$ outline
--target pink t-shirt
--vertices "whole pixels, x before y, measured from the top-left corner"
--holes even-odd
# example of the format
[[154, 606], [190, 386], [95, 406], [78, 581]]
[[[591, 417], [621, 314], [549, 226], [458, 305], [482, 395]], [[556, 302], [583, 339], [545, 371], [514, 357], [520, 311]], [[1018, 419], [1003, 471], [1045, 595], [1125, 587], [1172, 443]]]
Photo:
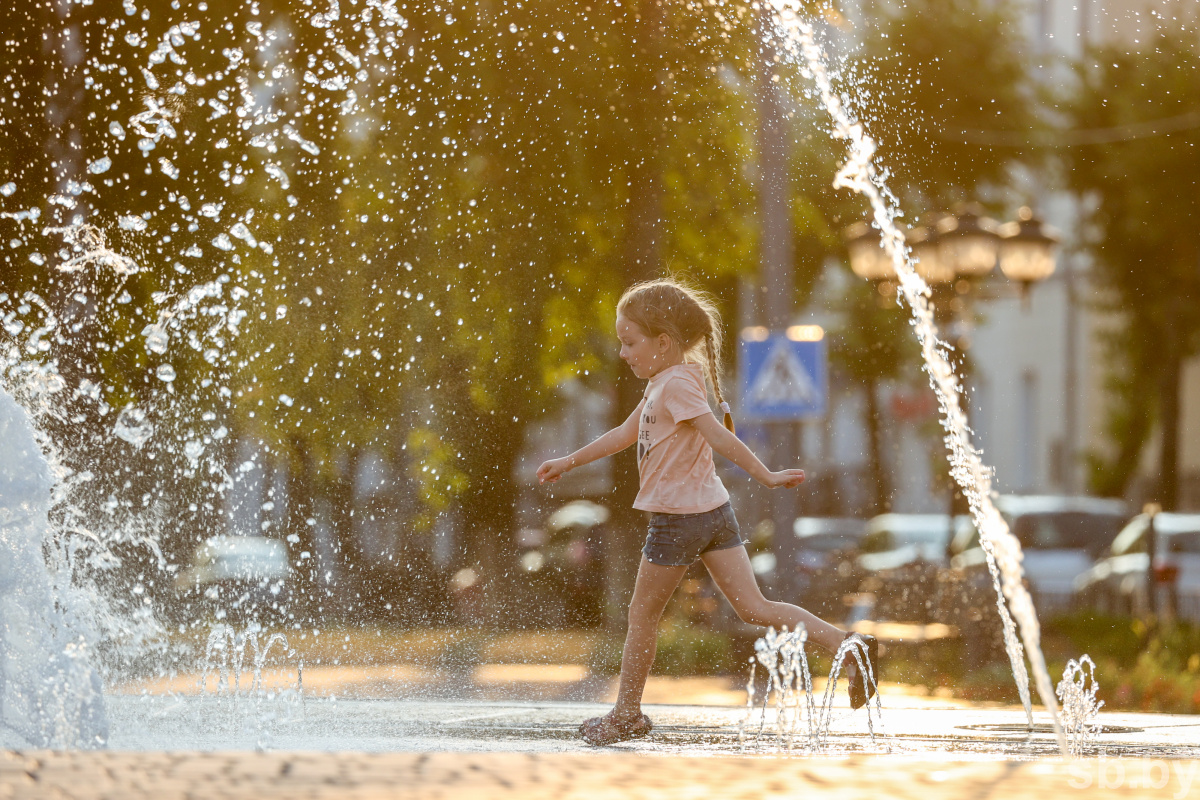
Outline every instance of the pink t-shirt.
[[730, 497], [715, 472], [711, 447], [698, 430], [684, 422], [711, 412], [707, 399], [703, 370], [698, 364], [685, 363], [664, 369], [648, 381], [640, 419], [637, 452], [640, 482], [640, 490], [634, 503], [636, 509], [653, 512], [683, 514], [707, 512], [724, 505]]

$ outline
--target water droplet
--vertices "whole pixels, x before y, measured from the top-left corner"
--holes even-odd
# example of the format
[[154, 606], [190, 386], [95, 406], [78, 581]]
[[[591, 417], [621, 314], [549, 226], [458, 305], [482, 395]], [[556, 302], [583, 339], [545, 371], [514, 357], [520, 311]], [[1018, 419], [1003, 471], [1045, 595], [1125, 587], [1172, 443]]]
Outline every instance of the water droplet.
[[146, 342], [146, 347], [149, 352], [157, 354], [162, 354], [167, 351], [169, 344], [169, 336], [161, 324], [156, 323], [148, 325], [143, 329], [142, 334], [145, 338]]
[[17, 187], [15, 183], [9, 182], [0, 186], [0, 195], [7, 197], [15, 193]]
[[87, 171], [92, 174], [102, 174], [111, 168], [112, 162], [110, 158], [106, 157], [103, 157], [91, 163], [87, 167]]
[[156, 374], [159, 379], [165, 382], [170, 383], [176, 379], [176, 370], [169, 364], [162, 364], [156, 369]]
[[146, 413], [134, 405], [130, 405], [121, 411], [113, 427], [113, 433], [119, 438], [139, 448], [149, 440], [153, 433], [153, 425], [148, 421]]
[[139, 216], [127, 215], [119, 218], [118, 223], [121, 230], [132, 231], [140, 232], [146, 230], [147, 226], [146, 220]]
[[271, 163], [267, 163], [264, 168], [268, 175], [278, 181], [283, 190], [287, 190], [290, 185], [290, 181], [286, 172], [279, 166]]
[[229, 233], [233, 236], [244, 241], [252, 247], [257, 246], [257, 241], [247, 226], [243, 222], [238, 222], [230, 229]]

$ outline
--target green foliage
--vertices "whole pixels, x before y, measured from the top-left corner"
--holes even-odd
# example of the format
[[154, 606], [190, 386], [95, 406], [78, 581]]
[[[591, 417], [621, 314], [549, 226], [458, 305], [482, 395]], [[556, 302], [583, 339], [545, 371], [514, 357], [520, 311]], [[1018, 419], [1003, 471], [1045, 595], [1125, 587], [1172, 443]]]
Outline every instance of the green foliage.
[[[62, 245], [38, 225], [0, 218], [0, 237], [21, 241], [4, 252], [4, 293], [36, 291], [58, 312], [76, 290], [95, 301], [93, 366], [108, 405], [175, 409], [161, 427], [165, 439], [206, 441], [210, 477], [225, 470], [228, 444], [242, 437], [262, 438], [299, 478], [292, 497], [338, 496], [357, 452], [373, 451], [414, 476], [425, 523], [455, 495], [473, 492], [471, 520], [487, 531], [510, 529], [513, 464], [527, 425], [554, 408], [553, 386], [570, 377], [613, 374], [612, 313], [630, 258], [637, 176], [651, 171], [661, 192], [656, 265], [726, 289], [756, 265], [757, 235], [752, 169], [755, 108], [746, 87], [757, 44], [747, 9], [643, 2], [567, 7], [554, 3], [351, 4], [334, 13], [309, 0], [199, 1], [129, 15], [119, 0], [99, 0], [86, 6], [41, 4], [0, 24], [16, 47], [1, 53], [4, 127], [16, 137], [0, 161], [18, 188], [2, 209], [41, 207], [59, 223], [71, 217], [46, 196], [59, 175], [88, 178], [74, 210], [140, 266], [137, 274], [119, 279], [92, 271], [64, 282], [41, 257]], [[218, 286], [231, 327], [195, 319], [180, 328], [165, 359], [148, 353], [141, 331], [172, 302], [206, 281]], [[173, 133], [148, 143], [131, 119], [156, 107]], [[821, 228], [820, 215], [796, 199], [798, 232]], [[71, 62], [68, 48], [38, 46], [43, 30], [51, 41], [82, 41], [83, 62]], [[216, 438], [195, 421], [201, 410], [211, 413], [229, 435]], [[170, 388], [153, 378], [164, 359], [179, 373]], [[109, 170], [91, 176], [85, 166], [100, 155], [112, 159]], [[171, 27], [186, 19], [199, 20], [194, 37]], [[57, 128], [47, 120], [53, 110], [77, 122]], [[126, 229], [118, 220], [136, 215], [145, 230]], [[163, 58], [149, 56], [162, 40], [174, 49]]]
[[874, 381], [884, 381], [912, 375], [920, 357], [919, 346], [912, 334], [907, 315], [894, 299], [881, 296], [872, 285], [855, 277], [841, 297], [835, 299], [836, 307], [841, 313], [841, 320], [830, 349], [830, 361], [834, 369], [854, 382], [865, 385]]
[[1095, 661], [1099, 689], [1097, 696], [1108, 710], [1137, 710], [1176, 713], [1196, 713], [1200, 708], [1200, 628], [1183, 621], [1165, 621], [1153, 627], [1138, 619], [1107, 617], [1081, 612], [1051, 621], [1046, 627], [1047, 635], [1060, 641], [1053, 647], [1057, 654], [1051, 663], [1052, 675], [1061, 675], [1066, 659], [1086, 653]]
[[[729, 635], [679, 617], [668, 617], [660, 624], [655, 661], [652, 670], [654, 675], [680, 676], [727, 674], [733, 667], [733, 644]], [[614, 635], [604, 634], [599, 637], [589, 657], [589, 669], [597, 674], [616, 675], [620, 673], [624, 639]]]
[[1094, 658], [1103, 657], [1127, 664], [1131, 664], [1145, 646], [1148, 631], [1144, 622], [1126, 617], [1112, 617], [1096, 614], [1089, 611], [1083, 611], [1052, 618], [1045, 623], [1046, 635], [1051, 638], [1047, 646], [1048, 656], [1064, 661], [1087, 651]]
[[409, 434], [407, 448], [410, 455], [409, 474], [420, 489], [421, 508], [413, 522], [418, 530], [428, 530], [432, 525], [435, 517], [448, 506], [453, 496], [466, 488], [467, 478], [456, 466], [457, 460], [452, 449], [431, 430], [416, 427]]
[[865, 47], [868, 63], [862, 92], [866, 125], [879, 142], [881, 160], [900, 178], [892, 182], [905, 207], [919, 212], [945, 210], [960, 202], [976, 200], [980, 185], [1006, 183], [1007, 170], [1017, 153], [976, 143], [971, 131], [1024, 131], [1034, 124], [1033, 88], [1019, 18], [1021, 10], [1015, 3], [976, 0], [908, 0], [885, 9], [880, 34], [867, 37]]
[[677, 619], [668, 619], [660, 626], [654, 672], [663, 675], [710, 675], [728, 672], [732, 665], [732, 644], [728, 635]]
[[[1148, 439], [1166, 375], [1170, 391], [1178, 391], [1177, 383], [1169, 378], [1181, 360], [1197, 352], [1200, 342], [1200, 235], [1194, 223], [1198, 211], [1193, 176], [1200, 166], [1200, 130], [1175, 130], [1147, 139], [1119, 133], [1069, 151], [1068, 185], [1084, 199], [1087, 211], [1087, 248], [1094, 262], [1096, 279], [1107, 294], [1104, 308], [1118, 317], [1121, 326], [1107, 338], [1110, 410], [1106, 431], [1114, 447], [1091, 458], [1093, 488], [1104, 494], [1120, 494], [1136, 469], [1142, 449]], [[1093, 51], [1077, 66], [1077, 83], [1060, 102], [1076, 128], [1105, 131], [1180, 116], [1200, 105], [1200, 59], [1195, 28], [1163, 27], [1135, 51], [1111, 45]]]

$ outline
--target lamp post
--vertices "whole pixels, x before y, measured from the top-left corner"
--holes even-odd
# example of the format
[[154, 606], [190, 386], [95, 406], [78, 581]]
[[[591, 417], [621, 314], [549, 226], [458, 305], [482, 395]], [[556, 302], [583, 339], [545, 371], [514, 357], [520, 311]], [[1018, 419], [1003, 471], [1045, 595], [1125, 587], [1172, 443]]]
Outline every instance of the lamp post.
[[[987, 217], [977, 204], [968, 204], [953, 214], [939, 215], [933, 224], [910, 231], [906, 239], [912, 250], [916, 272], [931, 286], [936, 322], [960, 358], [958, 368], [961, 385], [965, 386], [968, 368], [965, 358], [966, 340], [962, 329], [966, 322], [967, 301], [973, 293], [996, 297], [1002, 278], [1017, 284], [1023, 303], [1027, 303], [1031, 286], [1050, 277], [1056, 269], [1058, 234], [1025, 207], [1019, 210], [1017, 220], [1001, 224]], [[896, 277], [891, 257], [883, 250], [878, 233], [863, 221], [844, 229], [851, 269], [856, 275], [877, 285], [881, 295], [888, 296]], [[956, 508], [956, 492], [952, 487], [950, 505], [951, 531]]]
[[[1028, 207], [1020, 208], [1017, 220], [1001, 225], [982, 214], [977, 205], [969, 204], [955, 214], [942, 214], [932, 226], [913, 229], [906, 238], [913, 250], [917, 272], [936, 290], [950, 284], [958, 294], [970, 294], [977, 284], [995, 281], [997, 271], [1019, 285], [1023, 294], [1034, 284], [1049, 278], [1056, 269], [1058, 233], [1036, 217]], [[845, 228], [851, 268], [860, 277], [875, 282], [894, 280], [892, 260], [881, 247], [878, 235], [863, 221]]]

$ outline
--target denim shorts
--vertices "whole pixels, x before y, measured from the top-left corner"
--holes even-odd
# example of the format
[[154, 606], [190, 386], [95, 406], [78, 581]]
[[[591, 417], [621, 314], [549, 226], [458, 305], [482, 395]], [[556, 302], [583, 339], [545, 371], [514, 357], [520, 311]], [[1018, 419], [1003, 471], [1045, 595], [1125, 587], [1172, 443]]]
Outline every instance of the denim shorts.
[[726, 502], [723, 506], [708, 512], [687, 514], [651, 513], [649, 531], [643, 550], [644, 557], [653, 564], [664, 566], [689, 566], [704, 553], [741, 546], [746, 543], [741, 538], [739, 526], [730, 503]]

